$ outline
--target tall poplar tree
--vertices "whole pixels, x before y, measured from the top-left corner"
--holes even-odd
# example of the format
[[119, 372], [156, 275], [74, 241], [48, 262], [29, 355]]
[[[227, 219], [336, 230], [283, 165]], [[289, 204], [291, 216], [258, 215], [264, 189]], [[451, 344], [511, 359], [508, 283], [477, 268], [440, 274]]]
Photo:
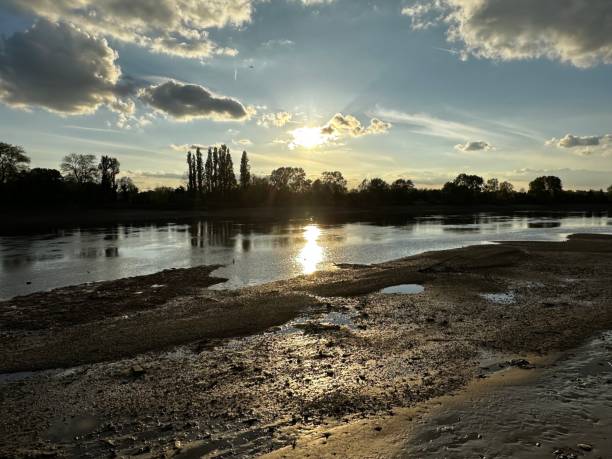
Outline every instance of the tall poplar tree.
[[205, 166], [205, 177], [206, 193], [212, 193], [213, 173], [213, 165], [212, 152], [212, 148], [209, 147], [206, 161]]
[[202, 155], [200, 148], [198, 147], [196, 151], [196, 172], [197, 190], [199, 194], [203, 193], [204, 189], [203, 187], [204, 183], [204, 175]]
[[242, 189], [245, 189], [249, 186], [251, 178], [249, 160], [246, 151], [243, 151], [240, 164], [240, 185]]

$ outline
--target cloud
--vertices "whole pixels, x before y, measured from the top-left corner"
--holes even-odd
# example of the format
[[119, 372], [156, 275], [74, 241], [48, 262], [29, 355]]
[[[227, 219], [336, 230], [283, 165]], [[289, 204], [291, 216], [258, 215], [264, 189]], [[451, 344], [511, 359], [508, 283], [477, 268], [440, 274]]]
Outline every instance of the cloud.
[[297, 0], [301, 3], [306, 6], [310, 6], [328, 4], [332, 3], [336, 0]]
[[274, 113], [269, 113], [263, 114], [257, 122], [258, 125], [262, 126], [267, 128], [271, 126], [279, 127], [283, 127], [292, 120], [294, 114], [284, 111]]
[[402, 14], [411, 17], [413, 29], [422, 29], [437, 24], [445, 24], [448, 28], [447, 36], [449, 41], [459, 43], [464, 57], [471, 55], [481, 58], [507, 60], [545, 58], [568, 63], [581, 68], [591, 67], [600, 63], [612, 64], [612, 2], [604, 0], [434, 0], [427, 2], [420, 1], [403, 9]]
[[379, 108], [373, 113], [391, 122], [405, 126], [413, 132], [419, 134], [448, 139], [466, 141], [471, 137], [480, 137], [488, 134], [488, 132], [480, 128], [459, 122], [441, 119], [427, 114], [421, 113], [412, 114], [394, 110], [383, 109]]
[[179, 121], [189, 121], [195, 119], [211, 119], [219, 121], [239, 121], [249, 118], [248, 109], [238, 100], [228, 97], [216, 95], [203, 86], [192, 84], [185, 84], [172, 80], [145, 88], [139, 91], [139, 98], [157, 110]]
[[486, 151], [494, 149], [492, 145], [487, 142], [483, 141], [469, 141], [464, 144], [455, 145], [455, 149], [462, 152], [466, 152], [481, 151], [486, 150]]
[[365, 127], [355, 116], [337, 113], [324, 125], [320, 127], [303, 127], [295, 129], [290, 132], [292, 139], [288, 144], [290, 149], [301, 147], [309, 149], [332, 143], [336, 144], [346, 137], [360, 137], [368, 135], [386, 134], [392, 126], [391, 124], [376, 118], [371, 119], [370, 124]]
[[80, 115], [93, 113], [103, 105], [118, 115], [114, 126], [124, 129], [140, 128], [150, 124], [155, 117], [154, 113], [138, 114], [134, 96], [139, 95], [140, 99], [160, 112], [179, 120], [206, 118], [217, 120], [240, 120], [250, 117], [254, 110], [245, 107], [238, 101], [228, 97], [218, 96], [201, 86], [168, 81], [152, 87], [148, 82], [134, 79], [123, 75], [117, 61], [118, 56], [104, 38], [97, 37], [66, 23], [54, 23], [40, 19], [34, 26], [22, 32], [17, 32], [8, 38], [0, 38], [0, 100], [11, 107], [26, 109], [38, 107], [63, 115]]
[[250, 21], [253, 10], [253, 2], [249, 0], [134, 0], [126, 1], [110, 0], [5, 0], [15, 9], [52, 21], [69, 22], [88, 32], [143, 46], [157, 52], [188, 57], [205, 57], [215, 54], [233, 54], [235, 50], [218, 46], [209, 36], [208, 29], [232, 26], [238, 27]]
[[287, 39], [272, 39], [274, 40], [269, 40], [265, 42], [260, 45], [264, 48], [270, 48], [268, 49], [277, 48], [290, 48], [294, 46], [295, 44], [296, 43], [291, 40]]
[[545, 143], [550, 146], [555, 145], [560, 148], [571, 148], [589, 146], [598, 146], [604, 143], [612, 143], [612, 134], [605, 135], [601, 136], [576, 136], [571, 134], [567, 134], [566, 136], [560, 139], [553, 138]]
[[[220, 45], [210, 37], [210, 30], [231, 27], [239, 28], [251, 21], [256, 0], [4, 0], [2, 4], [15, 10], [54, 22], [60, 21], [73, 24], [80, 29], [98, 36], [108, 37], [147, 48], [154, 52], [190, 58], [204, 58], [215, 55], [236, 55], [238, 50]], [[330, 3], [334, 0], [300, 0], [301, 5], [310, 6]]]
[[190, 150], [194, 150], [198, 148], [205, 150], [207, 150], [209, 146], [205, 146], [201, 144], [193, 143], [191, 144], [179, 144], [181, 145], [174, 144], [170, 144], [169, 146], [172, 150], [184, 153]]
[[107, 105], [114, 111], [127, 114], [133, 113], [134, 105], [120, 99], [116, 96], [120, 88], [121, 68], [116, 64], [117, 54], [104, 39], [98, 38], [64, 23], [55, 24], [42, 19], [29, 29], [22, 32], [17, 32], [8, 38], [0, 38], [0, 99], [9, 106], [19, 108], [42, 107], [50, 111], [68, 115], [92, 113], [101, 105]]
[[150, 178], [171, 179], [183, 179], [185, 176], [185, 172], [181, 172], [177, 171], [174, 172], [170, 171], [151, 171], [131, 170], [127, 170], [124, 174], [133, 178], [144, 177]]
[[546, 146], [553, 146], [559, 148], [575, 150], [573, 151], [580, 156], [591, 156], [597, 153], [601, 154], [603, 156], [608, 156], [612, 151], [612, 134], [609, 134], [597, 136], [578, 136], [570, 134], [567, 134], [561, 139], [554, 138], [546, 142]]
[[253, 144], [253, 142], [249, 139], [240, 139], [236, 140], [232, 140], [233, 144], [241, 146], [249, 146]]
[[392, 126], [391, 124], [380, 120], [376, 118], [371, 119], [369, 126], [363, 126], [358, 119], [351, 115], [345, 115], [338, 113], [331, 118], [331, 119], [322, 129], [323, 134], [337, 138], [346, 135], [352, 137], [360, 137], [365, 135], [380, 134], [386, 133]]

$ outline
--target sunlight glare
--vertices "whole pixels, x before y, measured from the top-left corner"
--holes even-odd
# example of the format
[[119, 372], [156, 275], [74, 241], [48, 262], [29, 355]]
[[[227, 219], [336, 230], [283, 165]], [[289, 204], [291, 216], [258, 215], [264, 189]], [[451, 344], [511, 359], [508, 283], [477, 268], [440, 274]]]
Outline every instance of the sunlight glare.
[[320, 127], [302, 127], [291, 131], [293, 139], [289, 146], [292, 148], [301, 147], [309, 149], [325, 144], [330, 139], [329, 135], [323, 133]]
[[306, 243], [298, 255], [297, 260], [302, 266], [302, 274], [311, 274], [315, 272], [319, 263], [323, 261], [324, 257], [323, 248], [318, 243], [318, 239], [322, 231], [314, 224], [310, 224], [305, 227], [303, 236], [306, 241]]

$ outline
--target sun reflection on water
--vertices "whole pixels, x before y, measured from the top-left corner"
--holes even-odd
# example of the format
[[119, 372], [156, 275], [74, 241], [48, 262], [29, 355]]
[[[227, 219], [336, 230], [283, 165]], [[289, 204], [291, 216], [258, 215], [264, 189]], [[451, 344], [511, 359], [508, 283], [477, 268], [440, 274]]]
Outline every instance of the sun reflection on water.
[[306, 243], [297, 256], [297, 260], [301, 265], [303, 274], [313, 274], [317, 269], [318, 264], [322, 262], [324, 258], [324, 249], [319, 245], [318, 240], [321, 234], [320, 228], [314, 224], [305, 226], [303, 236], [306, 242]]

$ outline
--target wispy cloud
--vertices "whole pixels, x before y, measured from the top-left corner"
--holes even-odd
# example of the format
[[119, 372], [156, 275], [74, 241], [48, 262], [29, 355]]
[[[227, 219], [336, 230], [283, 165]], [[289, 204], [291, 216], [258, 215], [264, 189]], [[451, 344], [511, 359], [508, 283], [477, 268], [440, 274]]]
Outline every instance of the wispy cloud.
[[489, 133], [485, 130], [479, 127], [458, 122], [439, 118], [423, 113], [408, 113], [391, 109], [377, 108], [372, 114], [395, 124], [401, 125], [415, 133], [425, 135], [447, 139], [467, 141], [471, 138], [478, 137], [484, 137]]
[[120, 130], [107, 128], [98, 128], [82, 126], [74, 125], [65, 125], [62, 127], [69, 129], [82, 130], [86, 131], [103, 132], [124, 133], [126, 132], [124, 130]]

